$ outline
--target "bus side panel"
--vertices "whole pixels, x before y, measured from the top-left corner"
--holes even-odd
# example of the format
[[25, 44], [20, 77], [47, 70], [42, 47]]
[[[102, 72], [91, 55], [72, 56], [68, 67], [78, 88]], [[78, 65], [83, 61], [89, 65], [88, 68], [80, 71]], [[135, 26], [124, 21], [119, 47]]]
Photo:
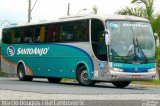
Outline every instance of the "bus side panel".
[[9, 46], [2, 43], [2, 48], [1, 49], [2, 53], [1, 58], [1, 64], [2, 72], [6, 73], [15, 74], [16, 74], [16, 63], [14, 61], [10, 61], [11, 59], [10, 58], [7, 54], [7, 48], [5, 48]]
[[8, 60], [6, 56], [5, 58], [2, 54], [1, 59], [1, 66], [2, 72], [10, 74], [17, 74], [16, 68], [17, 70], [16, 63], [9, 61]]
[[[52, 45], [48, 45], [49, 49], [49, 50], [48, 54], [44, 56], [43, 60], [42, 69], [45, 72], [41, 72], [44, 74], [39, 74], [40, 76], [57, 77], [61, 77], [76, 78], [76, 71], [77, 65], [80, 61], [84, 61], [86, 63], [91, 63], [87, 66], [89, 67], [89, 71], [93, 70], [93, 68], [92, 63], [88, 54], [83, 50], [77, 47], [69, 45], [63, 44], [50, 44]], [[90, 77], [92, 77], [91, 75]]]
[[18, 48], [22, 48], [23, 46], [22, 44], [21, 46], [17, 44], [16, 45], [12, 45], [2, 44], [2, 57], [1, 55], [2, 59], [1, 58], [2, 66], [2, 72], [8, 73], [11, 74], [17, 74], [17, 69], [18, 63], [21, 63], [19, 62], [23, 63], [24, 67], [25, 65], [26, 73], [25, 71], [26, 75], [33, 75], [32, 69], [28, 66], [27, 65], [26, 63], [29, 61], [31, 62], [31, 59], [33, 59], [28, 57], [30, 56], [21, 56], [23, 55], [18, 56], [17, 54]]
[[[8, 73], [16, 74], [17, 73], [16, 68], [18, 63], [21, 62], [25, 65], [26, 71], [26, 75], [29, 75], [41, 77], [61, 77], [76, 78], [76, 70], [78, 63], [82, 61], [83, 62], [87, 64], [89, 68], [88, 71], [90, 76], [88, 77], [91, 78], [92, 78], [92, 76], [94, 69], [93, 63], [91, 58], [89, 54], [84, 50], [74, 46], [65, 44], [26, 44], [20, 45], [16, 44], [14, 45], [3, 45], [2, 54], [4, 58], [3, 60], [6, 60], [7, 63], [4, 63], [7, 65], [3, 65], [3, 68], [5, 72], [9, 71]], [[93, 72], [92, 73], [92, 74], [89, 73]]]

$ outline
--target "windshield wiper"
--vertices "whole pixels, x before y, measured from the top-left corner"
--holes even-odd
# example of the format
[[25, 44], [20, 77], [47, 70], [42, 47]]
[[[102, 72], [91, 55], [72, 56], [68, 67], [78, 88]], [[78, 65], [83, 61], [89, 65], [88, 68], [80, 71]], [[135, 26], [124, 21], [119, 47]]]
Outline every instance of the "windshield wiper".
[[133, 44], [134, 54], [134, 58], [136, 62], [137, 60], [137, 51], [136, 53], [137, 45], [135, 39], [133, 37]]
[[133, 61], [136, 63], [137, 63], [139, 58], [139, 53], [141, 55], [142, 53], [142, 57], [143, 56], [145, 60], [144, 63], [148, 63], [148, 60], [146, 56], [143, 51], [139, 45], [138, 39], [137, 38], [133, 38], [133, 45], [134, 53], [134, 57]]
[[[142, 49], [139, 45], [138, 39], [136, 37], [137, 46], [138, 50], [138, 54], [141, 53], [142, 53], [143, 57], [144, 55], [145, 63], [148, 63], [148, 60]], [[138, 57], [138, 56], [139, 55], [135, 56]]]

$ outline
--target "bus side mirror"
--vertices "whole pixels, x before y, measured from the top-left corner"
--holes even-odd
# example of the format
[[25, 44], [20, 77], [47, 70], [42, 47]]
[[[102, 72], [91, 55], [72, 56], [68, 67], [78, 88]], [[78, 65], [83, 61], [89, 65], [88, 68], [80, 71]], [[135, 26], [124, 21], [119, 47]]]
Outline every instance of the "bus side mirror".
[[105, 41], [106, 45], [110, 45], [110, 34], [109, 30], [106, 30], [105, 33]]
[[157, 33], [154, 33], [155, 43], [156, 41], [156, 47], [159, 47], [159, 38]]

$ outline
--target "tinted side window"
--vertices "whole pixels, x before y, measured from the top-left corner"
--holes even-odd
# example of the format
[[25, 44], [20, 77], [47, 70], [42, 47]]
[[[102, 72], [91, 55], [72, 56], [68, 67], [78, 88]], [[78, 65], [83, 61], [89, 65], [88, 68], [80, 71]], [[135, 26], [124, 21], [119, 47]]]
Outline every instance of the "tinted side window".
[[6, 44], [11, 44], [12, 42], [12, 35], [11, 37], [12, 32], [11, 29], [4, 29], [2, 32], [2, 38], [3, 36], [2, 42]]
[[40, 27], [35, 27], [34, 31], [34, 35], [33, 40], [35, 43], [39, 43], [40, 41]]
[[33, 42], [34, 28], [30, 27], [24, 27], [22, 28], [15, 28], [14, 31], [14, 36], [13, 43], [17, 44], [22, 43], [29, 43]]
[[32, 27], [30, 28], [25, 28], [24, 31], [24, 43], [32, 43], [33, 41], [33, 37], [34, 31]]
[[82, 41], [89, 41], [89, 21], [87, 20], [84, 20], [80, 21], [68, 22], [61, 24], [60, 39], [62, 42], [69, 41], [67, 42]]
[[53, 24], [49, 25], [47, 25], [45, 31], [45, 42], [59, 42], [59, 41], [60, 35], [59, 37], [60, 33], [60, 29], [59, 25]]
[[[97, 19], [92, 19], [91, 22], [91, 38], [93, 51], [95, 55], [99, 60], [106, 60], [106, 56], [104, 59], [101, 58], [105, 56], [100, 55], [102, 54], [102, 51], [103, 45], [100, 45], [104, 43], [104, 41], [103, 37], [100, 37], [100, 32], [104, 31], [104, 26], [102, 22], [103, 21], [101, 21]], [[106, 53], [106, 50], [103, 50], [103, 53], [105, 51]], [[107, 57], [107, 54], [106, 55]]]
[[14, 42], [12, 43], [17, 43], [15, 44], [20, 43], [20, 31], [17, 27], [17, 29], [14, 29]]
[[88, 20], [85, 20], [77, 22], [76, 23], [74, 27], [75, 33], [74, 35], [76, 35], [74, 37], [76, 41], [89, 41], [89, 21]]

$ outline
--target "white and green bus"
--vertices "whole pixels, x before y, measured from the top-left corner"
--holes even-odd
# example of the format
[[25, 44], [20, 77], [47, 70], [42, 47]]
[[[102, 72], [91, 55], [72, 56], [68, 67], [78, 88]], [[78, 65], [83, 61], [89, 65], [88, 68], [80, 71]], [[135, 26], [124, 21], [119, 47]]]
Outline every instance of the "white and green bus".
[[113, 15], [102, 16], [94, 15], [93, 16], [89, 15], [90, 16], [73, 16], [61, 18], [56, 21], [38, 23], [36, 24], [29, 24], [13, 26], [8, 27], [3, 29], [2, 34], [2, 71], [7, 73], [16, 74], [18, 75], [19, 80], [26, 81], [31, 81], [34, 77], [48, 78], [49, 82], [57, 83], [61, 81], [62, 78], [72, 78], [78, 80], [79, 84], [84, 85], [93, 85], [97, 82], [110, 82], [117, 87], [125, 87], [129, 85], [131, 81], [150, 80], [155, 79], [156, 73], [155, 48], [155, 41], [152, 29], [150, 24], [148, 20], [141, 18], [129, 16]]

